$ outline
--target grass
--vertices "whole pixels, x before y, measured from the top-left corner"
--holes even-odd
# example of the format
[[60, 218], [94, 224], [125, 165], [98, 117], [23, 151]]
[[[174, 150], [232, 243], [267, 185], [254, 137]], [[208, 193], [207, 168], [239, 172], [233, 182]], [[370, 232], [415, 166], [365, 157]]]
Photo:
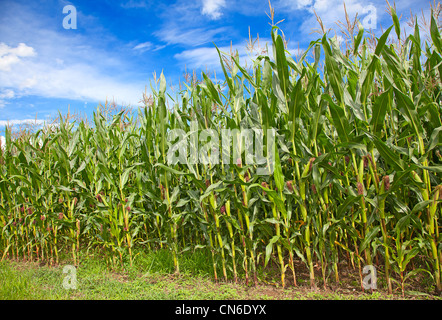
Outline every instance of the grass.
[[[36, 262], [9, 260], [0, 261], [0, 300], [390, 300], [403, 299], [400, 294], [388, 294], [385, 289], [377, 290], [372, 293], [362, 292], [358, 289], [358, 284], [353, 284], [351, 279], [343, 280], [338, 287], [326, 289], [310, 288], [308, 278], [308, 269], [305, 273], [305, 282], [300, 278], [298, 287], [282, 288], [278, 282], [270, 283], [263, 280], [265, 275], [261, 270], [259, 284], [255, 286], [247, 285], [243, 282], [238, 283], [228, 282], [215, 282], [212, 276], [202, 271], [211, 267], [210, 260], [201, 259], [205, 254], [186, 254], [181, 256], [182, 271], [179, 275], [170, 273], [173, 263], [170, 251], [159, 251], [147, 253], [138, 253], [136, 262], [131, 266], [127, 265], [124, 269], [112, 269], [107, 266], [105, 261], [95, 254], [82, 258], [76, 270], [77, 284], [77, 289], [64, 289], [63, 281], [67, 274], [63, 273], [63, 267], [73, 262], [68, 260], [57, 265], [48, 265]], [[442, 299], [416, 290], [406, 295], [404, 299], [437, 299]]]

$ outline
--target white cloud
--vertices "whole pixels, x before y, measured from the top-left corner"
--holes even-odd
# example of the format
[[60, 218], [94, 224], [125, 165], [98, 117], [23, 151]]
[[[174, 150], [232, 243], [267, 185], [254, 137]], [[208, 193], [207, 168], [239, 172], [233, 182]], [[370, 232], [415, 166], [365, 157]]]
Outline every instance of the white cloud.
[[99, 101], [103, 102], [106, 98], [111, 99], [113, 96], [117, 102], [128, 104], [137, 105], [141, 97], [144, 87], [143, 85], [131, 83], [124, 83], [111, 76], [100, 74], [100, 71], [91, 66], [81, 63], [63, 66], [54, 66], [43, 63], [34, 63], [29, 62], [15, 66], [10, 74], [6, 74], [0, 73], [0, 83], [8, 87], [16, 88], [23, 95], [35, 95], [52, 98], [62, 98], [78, 100], [86, 100]]
[[[74, 100], [86, 100], [100, 102], [113, 99], [120, 104], [138, 105], [145, 87], [144, 81], [125, 80], [121, 73], [115, 74], [115, 70], [121, 67], [122, 63], [99, 49], [97, 49], [86, 43], [87, 39], [80, 38], [68, 39], [49, 30], [39, 29], [38, 31], [42, 36], [36, 38], [36, 44], [31, 47], [23, 42], [13, 47], [0, 42], [0, 88], [9, 88], [0, 90], [0, 109], [8, 106], [8, 100], [18, 96], [34, 95], [47, 98], [62, 98]], [[25, 57], [35, 56], [38, 51], [38, 59], [26, 59]], [[140, 47], [147, 48], [147, 43]], [[93, 57], [95, 61], [89, 61]]]
[[67, 64], [59, 65], [48, 64], [44, 61], [40, 62], [22, 61], [11, 68], [11, 72], [0, 72], [0, 86], [3, 87], [13, 88], [0, 95], [0, 102], [13, 97], [13, 90], [16, 90], [21, 96], [28, 95], [34, 95], [52, 98], [62, 98], [78, 100], [88, 100], [104, 102], [104, 100], [114, 98], [119, 103], [130, 104], [133, 106], [138, 104], [144, 90], [144, 84], [139, 83], [123, 82], [116, 77], [109, 75], [102, 75], [99, 69], [84, 63]]
[[23, 43], [19, 43], [18, 47], [11, 47], [1, 41], [0, 46], [0, 71], [10, 71], [12, 65], [18, 63], [21, 59], [19, 58], [31, 57], [36, 55], [34, 48], [30, 47]]
[[226, 5], [225, 0], [202, 0], [203, 4], [202, 11], [201, 9], [202, 14], [209, 16], [210, 18], [215, 20], [220, 18], [222, 14], [221, 9], [225, 7]]

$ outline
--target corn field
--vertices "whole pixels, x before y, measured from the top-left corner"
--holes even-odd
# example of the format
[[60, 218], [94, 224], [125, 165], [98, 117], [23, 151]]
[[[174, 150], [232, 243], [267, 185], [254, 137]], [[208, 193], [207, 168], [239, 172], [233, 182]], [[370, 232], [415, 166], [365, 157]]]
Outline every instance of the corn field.
[[[240, 65], [238, 56], [218, 51], [224, 82], [213, 81], [205, 72], [199, 81], [187, 82], [173, 98], [167, 91], [166, 79], [163, 73], [152, 87], [152, 98], [136, 113], [122, 111], [109, 117], [98, 107], [91, 124], [85, 121], [72, 121], [60, 115], [57, 125], [13, 138], [10, 129], [5, 129], [6, 145], [0, 149], [0, 258], [36, 259], [58, 263], [61, 252], [68, 252], [77, 265], [79, 252], [97, 248], [111, 264], [133, 263], [136, 250], [170, 249], [176, 273], [180, 272], [180, 253], [204, 248], [212, 256], [214, 278], [257, 284], [257, 269], [272, 264], [277, 266], [282, 286], [297, 286], [296, 261], [304, 263], [312, 286], [340, 281], [340, 261], [349, 259], [362, 284], [364, 265], [376, 265], [390, 293], [396, 286], [403, 291], [406, 280], [420, 272], [431, 278], [437, 292], [441, 292], [442, 244], [441, 238], [442, 162], [442, 99], [441, 95], [442, 45], [437, 17], [432, 13], [428, 39], [423, 47], [417, 20], [413, 34], [404, 39], [396, 12], [391, 8], [393, 23], [378, 39], [366, 37], [361, 26], [355, 36], [351, 36], [347, 50], [342, 49], [334, 37], [325, 36], [313, 42], [297, 62], [286, 51], [284, 35], [276, 25], [271, 29], [273, 57], [265, 53], [255, 58], [253, 66], [247, 69]], [[221, 130], [264, 130], [275, 129], [275, 150], [264, 143], [265, 154], [274, 153], [273, 174], [256, 175], [257, 166], [247, 162], [244, 156], [224, 158], [218, 164], [186, 163], [167, 164], [167, 154], [172, 144], [169, 133], [176, 128], [189, 135], [209, 129], [221, 135]], [[221, 153], [229, 148], [219, 140]], [[399, 42], [389, 44], [395, 36]]]

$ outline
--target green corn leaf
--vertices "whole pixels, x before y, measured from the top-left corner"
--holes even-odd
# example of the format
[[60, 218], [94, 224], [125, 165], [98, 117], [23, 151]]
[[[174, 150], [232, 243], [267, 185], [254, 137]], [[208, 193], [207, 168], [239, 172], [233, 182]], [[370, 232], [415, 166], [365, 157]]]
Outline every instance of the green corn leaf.
[[319, 64], [320, 59], [321, 55], [321, 48], [319, 44], [320, 43], [315, 43], [315, 49], [314, 47], [315, 55], [315, 60], [314, 67], [315, 71], [316, 69]]
[[277, 27], [273, 27], [272, 30], [273, 49], [276, 62], [277, 71], [277, 75], [280, 81], [280, 85], [284, 96], [284, 100], [286, 100], [286, 96], [288, 93], [289, 76], [288, 67], [285, 51], [284, 43], [282, 38], [277, 32]]
[[374, 238], [378, 235], [380, 230], [380, 226], [375, 226], [377, 227], [372, 228], [369, 232], [365, 237], [359, 248], [360, 252], [362, 252], [372, 243]]
[[157, 163], [153, 166], [155, 167], [159, 167], [176, 175], [192, 175], [189, 173], [180, 171], [172, 168], [161, 163]]
[[241, 66], [238, 60], [239, 59], [233, 59], [234, 62], [236, 67], [241, 71], [241, 73], [254, 88], [258, 87], [257, 86], [254, 80], [250, 75], [246, 69]]
[[411, 126], [415, 134], [418, 136], [424, 131], [420, 123], [419, 117], [417, 113], [413, 101], [409, 97], [393, 86], [393, 88], [398, 104], [399, 109]]
[[302, 82], [301, 82], [304, 75], [304, 71], [303, 73], [297, 82], [294, 89], [292, 91], [290, 96], [289, 109], [289, 117], [291, 118], [293, 127], [292, 130], [292, 140], [294, 139], [294, 135], [295, 135], [297, 131], [296, 126], [297, 120], [300, 116], [303, 104], [304, 104], [306, 100], [306, 96], [303, 89], [302, 88]]
[[441, 165], [435, 166], [422, 166], [418, 165], [419, 168], [434, 172], [438, 173], [442, 173], [442, 167]]
[[418, 212], [422, 211], [424, 209], [434, 201], [432, 200], [425, 200], [427, 201], [422, 201], [416, 204], [413, 208], [411, 212], [411, 215], [416, 214]]
[[379, 63], [379, 56], [383, 49], [388, 38], [388, 36], [393, 26], [389, 27], [385, 32], [379, 39], [375, 51], [374, 55], [372, 56], [372, 60], [369, 66], [368, 66], [366, 75], [363, 83], [361, 87], [361, 103], [365, 104], [369, 95], [372, 91], [373, 83], [377, 66]]
[[[416, 269], [410, 270], [404, 277], [404, 281], [405, 281], [409, 278], [415, 276], [417, 273], [422, 272], [427, 273], [427, 277], [428, 276], [433, 279], [433, 275], [427, 270], [423, 268], [418, 268]], [[405, 291], [406, 293], [407, 294], [421, 296], [430, 296], [427, 294], [422, 292], [414, 291]]]
[[274, 218], [266, 218], [268, 219], [264, 219], [263, 222], [274, 224], [277, 225], [275, 224], [279, 224], [283, 221], [277, 220]]
[[333, 92], [339, 104], [343, 102], [343, 92], [342, 85], [343, 85], [341, 72], [337, 63], [333, 56], [331, 48], [325, 34], [322, 39], [322, 43], [325, 54], [325, 60], [326, 68], [328, 79], [333, 90]]
[[438, 53], [442, 55], [442, 42], [441, 37], [439, 31], [438, 25], [434, 17], [433, 11], [432, 10], [431, 15], [430, 32], [431, 38], [436, 49]]
[[80, 166], [74, 174], [74, 176], [78, 175], [80, 173], [86, 168], [87, 164], [85, 161], [82, 161], [81, 165]]
[[280, 236], [274, 235], [266, 247], [265, 255], [266, 253], [265, 260], [265, 265], [266, 267], [269, 260], [273, 250], [273, 245], [279, 240]]
[[338, 208], [336, 217], [339, 219], [342, 219], [348, 211], [347, 207], [351, 206], [358, 201], [362, 197], [360, 196], [355, 196], [349, 195], [346, 199]]
[[434, 129], [431, 135], [429, 142], [430, 142], [428, 148], [425, 150], [428, 152], [435, 148], [437, 146], [441, 145], [442, 143], [442, 138], [441, 140], [442, 135], [441, 130], [442, 132], [442, 126], [438, 127], [439, 128]]
[[262, 82], [263, 86], [263, 90], [267, 90], [271, 87], [273, 75], [272, 74], [272, 67], [270, 61], [267, 59], [264, 60], [263, 71]]
[[437, 105], [435, 103], [431, 103], [429, 104], [428, 105], [428, 111], [427, 115], [433, 127], [436, 128], [442, 126], [442, 118], [439, 113]]
[[412, 258], [416, 256], [420, 251], [418, 247], [413, 247], [407, 252], [404, 260], [402, 264], [404, 264], [403, 265], [404, 270]]
[[349, 142], [350, 140], [348, 134], [350, 130], [349, 129], [349, 125], [347, 117], [346, 117], [344, 109], [338, 106], [332, 101], [331, 97], [326, 94], [322, 95], [322, 99], [324, 99], [328, 102], [330, 111], [332, 117], [333, 123], [338, 133], [339, 137], [342, 142]]
[[390, 6], [390, 10], [393, 21], [394, 26], [396, 34], [397, 34], [397, 38], [400, 39], [401, 30], [400, 29], [400, 25], [398, 17], [394, 8]]
[[129, 178], [129, 176], [131, 172], [134, 168], [133, 166], [128, 168], [123, 172], [123, 173], [120, 178], [120, 186], [119, 184], [120, 190], [123, 190]]
[[66, 192], [71, 193], [73, 190], [67, 187], [60, 185], [56, 187], [57, 190], [58, 188], [58, 190]]
[[396, 233], [400, 233], [404, 232], [406, 228], [410, 226], [410, 219], [411, 221], [412, 214], [408, 214], [399, 219], [399, 221], [397, 222], [395, 227]]
[[175, 186], [173, 189], [172, 193], [169, 200], [170, 205], [174, 205], [175, 206], [174, 204], [178, 197], [180, 192], [181, 191], [179, 186]]
[[201, 201], [210, 195], [211, 195], [214, 190], [218, 189], [223, 190], [222, 188], [218, 188], [223, 184], [223, 181], [217, 181], [219, 182], [210, 185], [205, 191], [203, 195], [201, 195], [200, 200]]
[[275, 142], [274, 158], [275, 156], [274, 171], [274, 177], [276, 186], [281, 193], [284, 188], [284, 177], [280, 161], [279, 153]]
[[404, 169], [404, 165], [399, 155], [392, 151], [393, 150], [389, 147], [381, 140], [376, 136], [366, 133], [368, 137], [372, 140], [376, 147], [378, 151], [385, 161], [394, 168], [394, 170], [398, 171], [403, 171]]
[[321, 100], [316, 111], [315, 110], [314, 116], [312, 119], [311, 129], [311, 133], [310, 137], [312, 141], [316, 141], [318, 134], [318, 130], [320, 122], [321, 117], [322, 117], [325, 104], [325, 100]]
[[229, 77], [225, 68], [221, 53], [218, 47], [215, 45], [216, 50], [217, 50], [220, 61], [221, 67], [222, 69], [231, 94], [234, 96], [236, 95], [235, 93], [235, 89], [233, 84], [233, 80]]
[[391, 27], [389, 27], [379, 39], [379, 40], [376, 47], [374, 55], [378, 57], [380, 57], [379, 56], [384, 48], [386, 42], [390, 33], [390, 32], [393, 27], [392, 25]]
[[276, 74], [275, 74], [272, 79], [272, 86], [273, 92], [278, 99], [279, 101], [278, 106], [283, 113], [288, 113], [288, 110], [286, 110], [286, 97], [284, 93], [282, 85], [278, 75]]
[[385, 120], [385, 116], [388, 110], [390, 109], [392, 96], [391, 94], [391, 90], [387, 90], [378, 97], [375, 102], [373, 106], [373, 112], [371, 121], [372, 131], [373, 133], [378, 134]]
[[203, 76], [206, 85], [209, 90], [211, 96], [215, 101], [218, 105], [222, 106], [222, 103], [220, 99], [219, 94], [212, 82], [207, 76], [204, 72], [203, 74]]
[[72, 138], [69, 142], [69, 145], [67, 154], [69, 158], [71, 158], [73, 153], [75, 149], [78, 145], [78, 143], [80, 136], [80, 131], [76, 130], [78, 131], [75, 131]]
[[410, 38], [412, 42], [412, 46], [411, 51], [413, 55], [413, 66], [414, 72], [417, 72], [417, 70], [421, 70], [421, 60], [420, 62], [421, 56], [421, 41], [420, 36], [419, 25], [416, 21], [415, 27], [415, 31], [414, 35], [410, 35]]
[[353, 55], [357, 55], [356, 54], [358, 51], [363, 35], [364, 31], [363, 27], [361, 23], [359, 23], [359, 30], [357, 36], [355, 38], [354, 46]]
[[13, 175], [9, 177], [10, 181], [14, 181], [15, 178], [16, 180], [16, 178], [22, 181], [28, 185], [28, 186], [32, 186], [32, 184], [25, 176], [21, 175]]
[[266, 192], [267, 196], [269, 196], [271, 199], [275, 204], [277, 208], [281, 213], [283, 217], [287, 217], [287, 212], [284, 201], [281, 198], [279, 194], [274, 190], [269, 189], [261, 185], [262, 184], [253, 183], [247, 187], [247, 190], [252, 190], [257, 187], [261, 188], [262, 190]]
[[392, 84], [394, 83], [397, 87], [402, 88], [404, 82], [408, 88], [411, 86], [411, 81], [406, 77], [406, 72], [403, 65], [401, 64], [400, 59], [394, 51], [387, 46], [384, 46], [382, 53], [383, 60], [383, 67], [384, 75], [390, 82]]

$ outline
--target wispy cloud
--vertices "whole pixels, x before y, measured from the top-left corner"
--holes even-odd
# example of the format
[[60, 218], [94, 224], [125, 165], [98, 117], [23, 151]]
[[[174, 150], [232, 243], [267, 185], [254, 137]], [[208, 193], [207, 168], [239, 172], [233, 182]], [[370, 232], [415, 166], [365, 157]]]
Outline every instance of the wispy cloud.
[[177, 25], [170, 25], [167, 27], [165, 27], [159, 30], [154, 33], [157, 37], [168, 44], [179, 44], [185, 46], [196, 47], [213, 41], [223, 36], [228, 30], [226, 27], [212, 28], [213, 29], [200, 27], [198, 28], [188, 28], [184, 29]]
[[206, 68], [210, 70], [217, 69], [220, 67], [220, 63], [217, 51], [214, 47], [201, 47], [199, 48], [184, 50], [183, 52], [175, 54], [174, 58], [175, 58], [184, 64], [188, 68], [192, 69], [196, 69], [200, 68], [204, 69]]
[[121, 4], [121, 7], [127, 9], [135, 9], [146, 8], [144, 9], [150, 8], [151, 4], [152, 4], [151, 1], [141, 0], [135, 1], [137, 0], [130, 0]]
[[154, 52], [162, 49], [166, 47], [166, 45], [159, 45], [149, 41], [148, 41], [141, 43], [133, 47], [133, 50], [136, 52], [143, 53], [149, 51], [150, 51]]
[[152, 42], [146, 41], [148, 42], [144, 42], [137, 45], [133, 48], [135, 50], [146, 51], [150, 49], [154, 46]]

